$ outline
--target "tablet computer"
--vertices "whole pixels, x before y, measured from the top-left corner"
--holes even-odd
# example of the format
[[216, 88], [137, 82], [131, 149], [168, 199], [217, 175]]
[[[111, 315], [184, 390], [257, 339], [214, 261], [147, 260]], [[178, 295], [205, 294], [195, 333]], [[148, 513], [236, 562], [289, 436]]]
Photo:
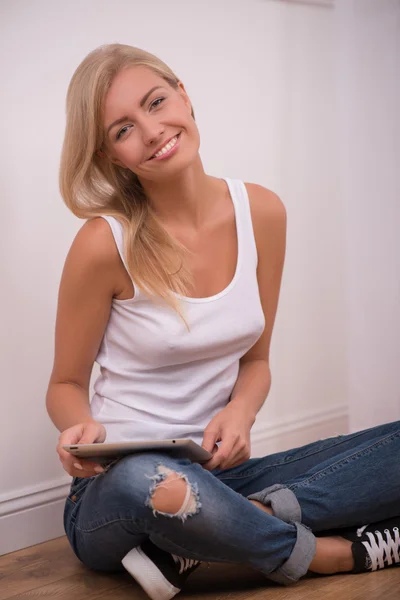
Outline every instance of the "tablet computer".
[[103, 443], [63, 445], [63, 449], [75, 456], [79, 458], [92, 460], [101, 464], [107, 463], [121, 457], [132, 454], [152, 451], [155, 452], [166, 452], [174, 457], [187, 458], [194, 462], [202, 463], [206, 462], [212, 458], [212, 454], [207, 451], [192, 440], [187, 438], [181, 439], [173, 439], [135, 442]]

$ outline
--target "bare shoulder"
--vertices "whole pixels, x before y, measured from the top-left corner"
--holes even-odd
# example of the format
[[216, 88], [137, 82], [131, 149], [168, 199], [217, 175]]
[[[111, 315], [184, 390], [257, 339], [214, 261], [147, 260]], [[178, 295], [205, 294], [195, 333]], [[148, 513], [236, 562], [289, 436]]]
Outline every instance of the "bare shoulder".
[[105, 286], [113, 295], [118, 294], [121, 288], [121, 276], [122, 264], [119, 254], [110, 226], [106, 220], [101, 217], [96, 217], [86, 221], [78, 231], [72, 243], [67, 256], [64, 270], [68, 273], [75, 273], [75, 277], [79, 277], [81, 281], [88, 279], [99, 278], [99, 285]]
[[282, 201], [276, 193], [258, 184], [245, 182], [245, 185], [248, 193], [254, 228], [269, 226], [267, 227], [285, 225], [286, 221], [286, 210]]
[[285, 253], [286, 241], [286, 210], [284, 205], [279, 196], [272, 191], [260, 185], [252, 183], [245, 183], [248, 194], [254, 233], [259, 259], [266, 257], [270, 260], [280, 260]]
[[80, 253], [82, 260], [93, 262], [97, 264], [109, 265], [115, 262], [118, 258], [118, 252], [111, 229], [107, 221], [100, 217], [96, 217], [85, 222], [76, 235], [70, 249]]

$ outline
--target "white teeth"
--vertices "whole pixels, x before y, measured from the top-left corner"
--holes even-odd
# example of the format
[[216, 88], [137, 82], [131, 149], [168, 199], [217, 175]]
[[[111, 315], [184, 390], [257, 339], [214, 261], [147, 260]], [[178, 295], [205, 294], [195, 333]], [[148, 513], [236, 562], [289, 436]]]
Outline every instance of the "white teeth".
[[167, 145], [154, 155], [154, 157], [157, 157], [162, 155], [169, 151], [176, 143], [177, 141], [177, 136], [175, 136]]

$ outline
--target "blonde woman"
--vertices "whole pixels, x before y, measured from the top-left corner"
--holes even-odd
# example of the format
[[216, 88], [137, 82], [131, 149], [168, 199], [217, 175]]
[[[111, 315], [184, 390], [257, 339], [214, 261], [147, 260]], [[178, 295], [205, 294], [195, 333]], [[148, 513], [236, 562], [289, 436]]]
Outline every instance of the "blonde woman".
[[[137, 48], [113, 43], [93, 50], [79, 65], [70, 82], [67, 98], [67, 118], [60, 173], [60, 189], [65, 202], [74, 215], [87, 220], [72, 243], [62, 274], [57, 315], [54, 365], [47, 394], [47, 411], [60, 433], [57, 449], [63, 467], [73, 478], [64, 513], [65, 532], [77, 557], [89, 568], [100, 571], [128, 570], [152, 599], [165, 600], [179, 592], [188, 576], [202, 561], [243, 562], [261, 571], [268, 578], [286, 585], [295, 582], [309, 570], [318, 573], [355, 572], [380, 568], [399, 561], [396, 521], [366, 526], [398, 514], [399, 493], [396, 455], [400, 452], [400, 425], [396, 423], [322, 441], [263, 458], [250, 459], [250, 430], [270, 388], [269, 351], [284, 262], [286, 217], [281, 199], [262, 186], [228, 178], [218, 178], [205, 174], [199, 153], [200, 137], [191, 103], [182, 81], [159, 58]], [[88, 460], [78, 460], [61, 448], [64, 444], [103, 442], [180, 438], [190, 438], [214, 454], [204, 466], [157, 451], [128, 456], [103, 467]], [[89, 382], [94, 360], [102, 369], [89, 402]], [[216, 142], [224, 152], [226, 141], [217, 138]], [[390, 464], [390, 479], [383, 468]]]

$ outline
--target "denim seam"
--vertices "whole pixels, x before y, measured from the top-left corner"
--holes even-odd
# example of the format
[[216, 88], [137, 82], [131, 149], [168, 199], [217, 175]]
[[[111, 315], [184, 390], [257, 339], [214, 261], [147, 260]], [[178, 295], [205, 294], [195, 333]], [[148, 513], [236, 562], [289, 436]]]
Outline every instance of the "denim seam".
[[[92, 529], [82, 529], [74, 523], [74, 528], [81, 533], [85, 534], [88, 533], [94, 533], [100, 529], [117, 522], [128, 522], [133, 523], [137, 525], [142, 525], [142, 523], [135, 519], [131, 518], [118, 518], [107, 522]], [[227, 557], [223, 557], [219, 556], [218, 557], [214, 557], [210, 555], [207, 559], [209, 561], [220, 561], [222, 560], [231, 561], [231, 559]], [[179, 543], [179, 547], [188, 552], [194, 554], [198, 554], [198, 551], [195, 549], [191, 549], [183, 546]], [[152, 533], [170, 543], [171, 540], [166, 536], [161, 533], [152, 531]], [[146, 533], [146, 531], [143, 532]]]
[[[250, 476], [254, 475], [258, 475], [272, 468], [281, 466], [286, 464], [290, 464], [319, 453], [322, 450], [313, 450], [315, 451], [308, 452], [289, 460], [282, 460], [275, 463], [271, 464], [264, 468], [259, 470], [253, 469], [247, 471], [239, 475], [231, 475], [222, 476], [218, 475], [217, 477], [219, 480], [228, 479], [241, 479]], [[333, 448], [349, 440], [347, 439], [343, 439], [341, 435], [339, 440], [330, 446], [328, 448]], [[354, 438], [359, 436], [359, 434], [352, 434]], [[362, 431], [360, 434], [366, 432]]]
[[84, 529], [80, 527], [76, 523], [74, 526], [79, 532], [84, 533], [91, 533], [103, 528], [111, 524], [114, 524], [120, 522], [130, 522], [136, 525], [141, 525], [143, 520], [138, 520], [131, 517], [118, 517], [95, 526], [89, 529]]
[[400, 437], [400, 432], [395, 432], [397, 433], [391, 434], [369, 446], [342, 459], [332, 464], [328, 467], [314, 474], [307, 479], [301, 481], [301, 482], [286, 486], [292, 490], [296, 489], [303, 485], [305, 485], [322, 477], [327, 474], [335, 468], [337, 469], [347, 464], [351, 461], [357, 459], [365, 454], [369, 453], [377, 446], [383, 444], [389, 443], [396, 437]]
[[[228, 562], [232, 562], [232, 559], [230, 557], [222, 556], [219, 555], [218, 557], [212, 555], [207, 553], [207, 559], [205, 559], [201, 562], [220, 562], [224, 560]], [[179, 542], [179, 544], [175, 544], [177, 545], [184, 550], [188, 552], [193, 554], [198, 555], [198, 549], [190, 549], [185, 546], [186, 547], [182, 546]], [[171, 541], [168, 537], [161, 533], [156, 533], [157, 537], [164, 539], [167, 543], [171, 543]]]

